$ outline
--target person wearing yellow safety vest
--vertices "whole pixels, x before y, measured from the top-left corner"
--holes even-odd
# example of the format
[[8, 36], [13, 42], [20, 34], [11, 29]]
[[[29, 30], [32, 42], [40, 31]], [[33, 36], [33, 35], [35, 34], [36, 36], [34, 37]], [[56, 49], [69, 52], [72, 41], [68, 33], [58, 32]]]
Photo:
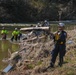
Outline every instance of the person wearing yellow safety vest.
[[1, 31], [2, 39], [5, 40], [6, 40], [8, 32], [4, 27], [3, 27]]
[[15, 28], [15, 29], [12, 33], [11, 41], [15, 40], [16, 42], [18, 39], [19, 32], [17, 28]]

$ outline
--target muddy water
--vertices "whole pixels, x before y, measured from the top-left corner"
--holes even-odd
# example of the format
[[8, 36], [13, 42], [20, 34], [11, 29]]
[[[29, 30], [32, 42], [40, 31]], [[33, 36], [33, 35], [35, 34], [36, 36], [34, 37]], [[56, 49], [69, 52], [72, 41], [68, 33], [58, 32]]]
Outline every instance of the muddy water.
[[3, 63], [2, 61], [4, 58], [8, 58], [9, 56], [8, 48], [11, 52], [14, 52], [18, 50], [19, 49], [19, 45], [18, 44], [14, 44], [12, 43], [8, 40], [0, 40], [0, 70], [4, 69], [7, 65], [7, 63]]

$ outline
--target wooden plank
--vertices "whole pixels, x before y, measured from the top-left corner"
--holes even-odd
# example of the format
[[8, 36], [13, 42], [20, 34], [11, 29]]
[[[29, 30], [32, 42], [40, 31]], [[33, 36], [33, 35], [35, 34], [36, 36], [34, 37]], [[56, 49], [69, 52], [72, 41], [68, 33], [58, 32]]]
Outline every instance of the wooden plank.
[[27, 28], [22, 28], [19, 30], [26, 30], [24, 31], [31, 30], [48, 30], [50, 28], [48, 27], [29, 27]]

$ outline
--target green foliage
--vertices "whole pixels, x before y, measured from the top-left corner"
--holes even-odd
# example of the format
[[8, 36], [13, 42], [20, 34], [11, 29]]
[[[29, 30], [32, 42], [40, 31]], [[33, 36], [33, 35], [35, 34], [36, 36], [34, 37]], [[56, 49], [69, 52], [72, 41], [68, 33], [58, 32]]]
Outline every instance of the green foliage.
[[39, 65], [43, 64], [42, 63], [42, 61], [40, 61], [36, 64]]
[[0, 15], [0, 22], [22, 22], [22, 23], [27, 22], [33, 22], [46, 19], [51, 20], [59, 20], [59, 11], [63, 12], [61, 14], [61, 18], [62, 20], [71, 19], [76, 19], [76, 13], [75, 15], [76, 10], [75, 6], [76, 2], [75, 0], [69, 0], [71, 1], [67, 0], [1, 0], [0, 3], [0, 12], [1, 10]]

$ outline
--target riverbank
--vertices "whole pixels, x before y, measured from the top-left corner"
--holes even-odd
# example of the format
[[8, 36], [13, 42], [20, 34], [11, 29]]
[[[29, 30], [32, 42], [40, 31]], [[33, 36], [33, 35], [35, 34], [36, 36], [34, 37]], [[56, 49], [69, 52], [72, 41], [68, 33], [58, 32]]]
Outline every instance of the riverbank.
[[[75, 73], [76, 69], [76, 30], [70, 30], [68, 31], [67, 31], [69, 38], [68, 36], [67, 43], [67, 48], [66, 46], [67, 50], [66, 48], [67, 51], [65, 57], [65, 62], [62, 67], [59, 67], [58, 64], [58, 56], [57, 58], [56, 65], [55, 63], [55, 68], [47, 70], [48, 71], [44, 71], [44, 69], [48, 66], [49, 66], [51, 55], [50, 57], [50, 52], [53, 48], [53, 41], [49, 39], [44, 42], [44, 39], [40, 39], [39, 38], [38, 43], [36, 39], [33, 41], [28, 41], [28, 42], [25, 40], [21, 41], [20, 45], [20, 47], [21, 45], [20, 50], [24, 50], [19, 53], [22, 59], [17, 62], [19, 63], [17, 63], [15, 68], [6, 74], [4, 75], [56, 75], [54, 74], [59, 75], [76, 75], [76, 71]], [[71, 41], [73, 42], [68, 42]]]

